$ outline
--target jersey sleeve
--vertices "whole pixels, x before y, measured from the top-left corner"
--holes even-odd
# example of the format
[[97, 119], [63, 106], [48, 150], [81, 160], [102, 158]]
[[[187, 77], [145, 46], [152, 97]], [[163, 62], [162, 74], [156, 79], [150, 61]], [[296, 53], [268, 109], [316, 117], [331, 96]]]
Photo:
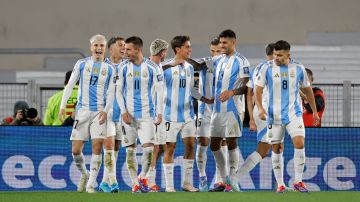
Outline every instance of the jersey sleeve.
[[310, 82], [309, 80], [304, 66], [300, 66], [300, 75], [301, 73], [300, 80], [300, 87], [310, 87]]
[[257, 77], [255, 78], [256, 82], [255, 80], [255, 85], [262, 86], [260, 87], [265, 87], [265, 86], [267, 83], [267, 76], [268, 66], [264, 66], [266, 67], [263, 67], [261, 71], [259, 72]]
[[65, 87], [61, 102], [60, 109], [61, 110], [65, 109], [67, 100], [68, 100], [72, 92], [73, 88], [79, 79], [80, 77], [80, 68], [81, 60], [79, 60], [75, 65], [68, 83]]
[[239, 68], [240, 78], [246, 78], [250, 77], [250, 65], [249, 61], [244, 57], [242, 56], [238, 58], [238, 61], [240, 66]]

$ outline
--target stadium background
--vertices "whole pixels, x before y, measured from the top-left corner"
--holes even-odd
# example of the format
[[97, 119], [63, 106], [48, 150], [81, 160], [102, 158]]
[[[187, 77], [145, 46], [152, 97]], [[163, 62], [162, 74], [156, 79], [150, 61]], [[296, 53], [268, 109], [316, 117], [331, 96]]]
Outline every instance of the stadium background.
[[[96, 33], [101, 33], [108, 37], [118, 35], [126, 37], [138, 34], [145, 42], [144, 51], [147, 56], [150, 42], [157, 37], [170, 41], [174, 35], [185, 34], [190, 35], [193, 48], [193, 57], [207, 56], [209, 39], [227, 27], [233, 29], [238, 35], [239, 51], [249, 58], [253, 66], [263, 58], [265, 44], [280, 39], [288, 40], [293, 45], [293, 56], [314, 71], [316, 84], [324, 90], [327, 98], [327, 104], [323, 125], [337, 127], [347, 126], [360, 127], [360, 24], [359, 0], [295, 0], [291, 1], [283, 0], [228, 0], [220, 1], [132, 0], [83, 1], [77, 0], [35, 0], [31, 1], [1, 0], [0, 14], [0, 118], [11, 115], [13, 105], [16, 100], [23, 99], [43, 112], [46, 107], [47, 98], [62, 87], [64, 72], [72, 68], [76, 60], [89, 53], [89, 37]], [[0, 190], [74, 190], [75, 186], [71, 179], [76, 177], [76, 171], [68, 171], [71, 161], [69, 135], [70, 129], [60, 128], [36, 128], [0, 127], [0, 167], [1, 171]], [[311, 168], [307, 166], [305, 173], [309, 170], [305, 182], [315, 183], [319, 188], [311, 185], [312, 190], [359, 190], [359, 154], [359, 128], [324, 128], [307, 130], [307, 153]], [[251, 173], [251, 181], [243, 182], [251, 189], [273, 189], [270, 172], [268, 159]], [[255, 148], [255, 137], [247, 132], [240, 141], [242, 158], [246, 158]], [[288, 162], [292, 157], [291, 143], [286, 142], [285, 165], [292, 166]], [[56, 183], [48, 186], [53, 181], [47, 182], [39, 176], [44, 173], [55, 178]], [[51, 160], [41, 164], [49, 156], [58, 155], [55, 159], [61, 163], [51, 167]], [[20, 185], [8, 183], [18, 171], [19, 176], [13, 178], [21, 181]], [[212, 156], [209, 152], [209, 174], [214, 170]], [[119, 179], [126, 179], [127, 172], [122, 170], [118, 175]], [[286, 181], [290, 181], [291, 168], [286, 168]], [[32, 161], [35, 169], [31, 170], [31, 164], [21, 164], [21, 160], [28, 162]], [[176, 151], [176, 156], [181, 159], [182, 152], [181, 148]], [[32, 185], [26, 188], [16, 186], [26, 186], [30, 179]], [[265, 171], [259, 173], [259, 169], [266, 167]], [[12, 167], [7, 163], [13, 158]], [[195, 184], [197, 179], [195, 170], [194, 175]], [[18, 159], [17, 154], [26, 158]], [[179, 182], [180, 176], [175, 179]], [[254, 187], [250, 186], [252, 180]], [[120, 165], [124, 162], [119, 160]]]

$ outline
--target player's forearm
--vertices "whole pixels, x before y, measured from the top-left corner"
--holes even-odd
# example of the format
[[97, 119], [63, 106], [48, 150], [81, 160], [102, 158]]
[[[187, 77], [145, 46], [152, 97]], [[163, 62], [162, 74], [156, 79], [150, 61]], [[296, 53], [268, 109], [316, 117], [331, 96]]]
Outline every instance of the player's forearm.
[[234, 95], [242, 95], [246, 93], [247, 91], [247, 86], [242, 86], [238, 88], [232, 90]]
[[262, 98], [263, 88], [258, 86], [254, 89], [256, 89], [255, 92], [255, 96], [256, 94], [255, 99], [256, 97], [255, 101], [256, 105], [259, 109], [263, 109], [262, 100]]
[[317, 112], [317, 108], [316, 107], [314, 95], [312, 90], [311, 87], [310, 87], [303, 89], [303, 90], [306, 96], [307, 100], [308, 101], [313, 112]]
[[247, 104], [249, 115], [250, 120], [253, 120], [254, 119], [253, 114], [253, 110], [254, 108], [252, 96], [252, 91], [250, 89], [252, 88], [248, 88], [248, 91], [246, 96], [247, 102]]

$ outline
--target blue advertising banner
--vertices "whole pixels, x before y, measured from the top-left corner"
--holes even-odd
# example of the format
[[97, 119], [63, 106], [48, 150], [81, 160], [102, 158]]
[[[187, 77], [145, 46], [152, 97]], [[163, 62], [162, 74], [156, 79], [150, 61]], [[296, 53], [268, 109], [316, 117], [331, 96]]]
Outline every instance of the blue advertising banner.
[[[23, 126], [19, 127], [3, 126], [0, 129], [0, 191], [13, 191], [76, 190], [76, 184], [80, 177], [80, 173], [77, 169], [72, 159], [70, 138], [71, 128], [55, 127], [29, 127]], [[315, 128], [306, 130], [306, 164], [303, 178], [310, 191], [339, 190], [360, 190], [360, 128]], [[275, 182], [272, 171], [270, 154], [254, 170], [240, 178], [240, 187], [245, 190], [275, 190]], [[244, 129], [242, 137], [238, 139], [240, 152], [240, 165], [256, 148], [256, 134]], [[291, 186], [294, 177], [293, 164], [293, 148], [290, 138], [285, 138], [284, 165], [284, 178], [287, 185]], [[125, 163], [125, 149], [121, 147], [117, 164], [117, 177], [121, 190], [130, 191], [131, 183]], [[182, 178], [182, 170], [183, 148], [182, 142], [178, 139], [177, 147], [175, 153], [175, 162], [174, 180], [175, 188], [180, 190]], [[215, 171], [215, 163], [211, 151], [208, 149], [207, 174], [210, 187], [214, 183]], [[157, 182], [159, 186], [164, 187], [165, 183], [160, 159], [157, 165]], [[88, 169], [91, 156], [91, 143], [86, 143], [84, 153]], [[196, 164], [194, 164], [193, 184], [198, 187], [198, 175]], [[137, 157], [139, 164], [142, 151], [140, 145], [137, 149]], [[102, 168], [97, 180], [99, 184], [102, 178]]]

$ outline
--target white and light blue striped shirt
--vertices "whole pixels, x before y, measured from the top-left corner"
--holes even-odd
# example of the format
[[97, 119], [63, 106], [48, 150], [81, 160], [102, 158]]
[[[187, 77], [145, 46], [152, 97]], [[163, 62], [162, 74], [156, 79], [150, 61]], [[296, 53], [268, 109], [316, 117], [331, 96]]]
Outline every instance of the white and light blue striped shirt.
[[161, 102], [157, 102], [158, 106], [155, 106], [155, 100], [153, 95], [161, 89], [161, 82], [163, 78], [162, 74], [158, 70], [157, 65], [148, 59], [144, 58], [142, 63], [138, 65], [133, 63], [129, 61], [122, 63], [120, 68], [119, 75], [119, 81], [117, 85], [117, 91], [116, 96], [120, 106], [121, 112], [123, 113], [127, 111], [130, 115], [136, 119], [145, 119], [154, 118], [156, 114], [161, 114], [163, 108]]
[[222, 55], [219, 59], [216, 69], [215, 80], [215, 93], [214, 112], [228, 112], [237, 111], [235, 99], [234, 97], [229, 98], [226, 102], [222, 102], [218, 99], [221, 93], [227, 90], [232, 90], [240, 87], [240, 79], [249, 77], [249, 70], [250, 64], [248, 60], [238, 52], [236, 52], [230, 56]]
[[114, 89], [115, 75], [115, 71], [113, 68], [113, 66], [105, 62], [101, 62], [95, 61], [90, 57], [78, 60], [74, 67], [73, 71], [68, 83], [65, 88], [60, 109], [65, 109], [66, 101], [70, 95], [74, 85], [79, 81], [78, 97], [78, 101], [76, 109], [86, 109], [90, 111], [103, 111], [108, 112], [112, 104], [114, 97], [115, 90]]
[[164, 93], [164, 103], [165, 105], [164, 110], [165, 120], [171, 122], [188, 122], [194, 119], [194, 111], [192, 101], [192, 96], [196, 99], [201, 99], [201, 96], [194, 86], [194, 73], [193, 66], [186, 61], [182, 64], [172, 66], [172, 63], [175, 61], [171, 60], [163, 65], [164, 79], [165, 88]]
[[287, 124], [295, 118], [298, 117], [302, 117], [302, 109], [299, 92], [300, 87], [309, 87], [310, 85], [305, 69], [303, 65], [292, 60], [291, 59], [289, 64], [285, 66], [277, 66], [274, 61], [270, 61], [265, 64], [262, 71], [260, 76], [256, 79], [255, 84], [262, 87], [268, 86], [269, 100], [268, 113], [267, 120], [269, 124]]

